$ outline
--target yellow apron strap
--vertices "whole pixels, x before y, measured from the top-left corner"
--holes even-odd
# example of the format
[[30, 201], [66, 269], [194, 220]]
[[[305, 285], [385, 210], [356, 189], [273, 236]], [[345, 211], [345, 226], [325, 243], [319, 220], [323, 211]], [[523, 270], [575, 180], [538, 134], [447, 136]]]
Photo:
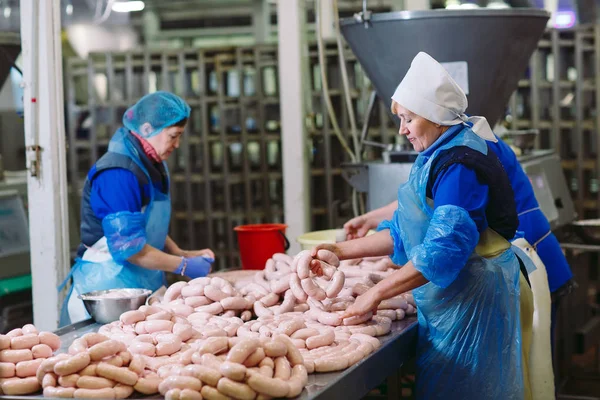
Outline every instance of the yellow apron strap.
[[475, 249], [475, 252], [482, 257], [489, 258], [497, 256], [511, 247], [511, 244], [499, 234], [493, 230], [488, 227], [485, 231], [480, 234], [480, 238], [478, 243]]
[[[524, 400], [532, 400], [532, 394], [529, 369], [530, 365], [530, 352], [532, 337], [533, 313], [533, 297], [532, 292], [523, 274], [520, 271], [519, 276], [520, 294], [519, 298], [520, 314], [521, 346], [522, 368], [523, 372], [524, 390]], [[499, 255], [511, 247], [510, 243], [494, 230], [488, 228], [480, 234], [480, 239], [476, 247], [475, 252], [479, 255], [486, 258], [491, 258]]]

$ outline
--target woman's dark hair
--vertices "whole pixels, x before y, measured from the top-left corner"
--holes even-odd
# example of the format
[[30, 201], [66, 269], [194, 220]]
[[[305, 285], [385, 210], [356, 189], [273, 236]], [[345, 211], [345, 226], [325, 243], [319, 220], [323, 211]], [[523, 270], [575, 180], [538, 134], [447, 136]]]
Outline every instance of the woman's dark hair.
[[186, 117], [181, 120], [169, 126], [170, 127], [185, 127], [188, 121], [188, 118]]

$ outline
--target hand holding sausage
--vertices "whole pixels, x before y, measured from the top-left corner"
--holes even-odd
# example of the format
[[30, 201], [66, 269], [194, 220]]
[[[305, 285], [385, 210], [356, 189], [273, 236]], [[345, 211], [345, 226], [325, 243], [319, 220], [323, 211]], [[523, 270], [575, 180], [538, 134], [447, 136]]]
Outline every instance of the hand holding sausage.
[[311, 255], [313, 259], [310, 263], [309, 267], [312, 272], [318, 276], [322, 276], [324, 274], [324, 270], [323, 266], [321, 262], [324, 262], [335, 267], [339, 266], [339, 261], [341, 257], [341, 250], [337, 245], [333, 244], [320, 244], [311, 250]]
[[382, 301], [376, 289], [372, 288], [363, 294], [357, 297], [355, 302], [347, 308], [345, 312], [341, 316], [343, 319], [348, 318], [355, 316], [360, 316], [371, 312], [374, 314], [376, 313], [378, 305]]

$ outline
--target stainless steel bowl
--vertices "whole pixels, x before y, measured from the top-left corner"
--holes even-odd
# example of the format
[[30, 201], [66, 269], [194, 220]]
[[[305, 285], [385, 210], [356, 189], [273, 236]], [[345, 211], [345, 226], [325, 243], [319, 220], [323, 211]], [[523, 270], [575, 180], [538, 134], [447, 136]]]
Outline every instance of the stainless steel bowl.
[[146, 300], [153, 291], [145, 289], [133, 289], [126, 288], [122, 289], [113, 289], [88, 292], [78, 296], [83, 302], [87, 311], [94, 319], [98, 323], [106, 324], [118, 320], [121, 314], [128, 311], [135, 310], [145, 304]]

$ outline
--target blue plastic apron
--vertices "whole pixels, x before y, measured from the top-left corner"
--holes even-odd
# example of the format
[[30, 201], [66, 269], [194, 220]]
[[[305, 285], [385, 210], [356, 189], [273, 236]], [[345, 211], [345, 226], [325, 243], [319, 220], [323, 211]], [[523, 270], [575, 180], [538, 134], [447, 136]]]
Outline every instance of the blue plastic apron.
[[[513, 250], [509, 249], [492, 258], [485, 258], [473, 253], [452, 282], [445, 289], [431, 282], [413, 291], [418, 310], [419, 330], [417, 356], [417, 399], [523, 399], [523, 379], [521, 363], [521, 350], [519, 302], [519, 265]], [[466, 127], [445, 145], [436, 150], [430, 158], [418, 157], [412, 169], [408, 181], [398, 190], [398, 210], [394, 216], [394, 224], [400, 227], [400, 236], [406, 256], [411, 259], [415, 248], [424, 242], [434, 211], [426, 196], [426, 187], [432, 162], [441, 150], [456, 146], [468, 146], [485, 154], [487, 150], [485, 142]]]
[[[146, 269], [127, 262], [119, 263], [112, 259], [102, 262], [89, 262], [78, 258], [69, 275], [61, 285], [59, 291], [63, 289], [71, 277], [74, 281], [62, 307], [60, 325], [62, 326], [72, 323], [68, 314], [67, 305], [74, 289], [80, 294], [92, 291], [120, 288], [146, 288], [154, 291], [165, 283], [165, 276], [163, 271]], [[145, 219], [146, 244], [163, 251], [168, 232], [171, 214], [171, 204], [170, 195], [163, 193], [151, 184], [150, 203], [142, 210], [142, 214]], [[150, 176], [140, 159], [138, 151], [127, 139], [127, 130], [121, 129], [112, 137], [108, 150], [128, 156], [142, 169], [151, 183]], [[167, 169], [166, 163], [162, 162]]]

